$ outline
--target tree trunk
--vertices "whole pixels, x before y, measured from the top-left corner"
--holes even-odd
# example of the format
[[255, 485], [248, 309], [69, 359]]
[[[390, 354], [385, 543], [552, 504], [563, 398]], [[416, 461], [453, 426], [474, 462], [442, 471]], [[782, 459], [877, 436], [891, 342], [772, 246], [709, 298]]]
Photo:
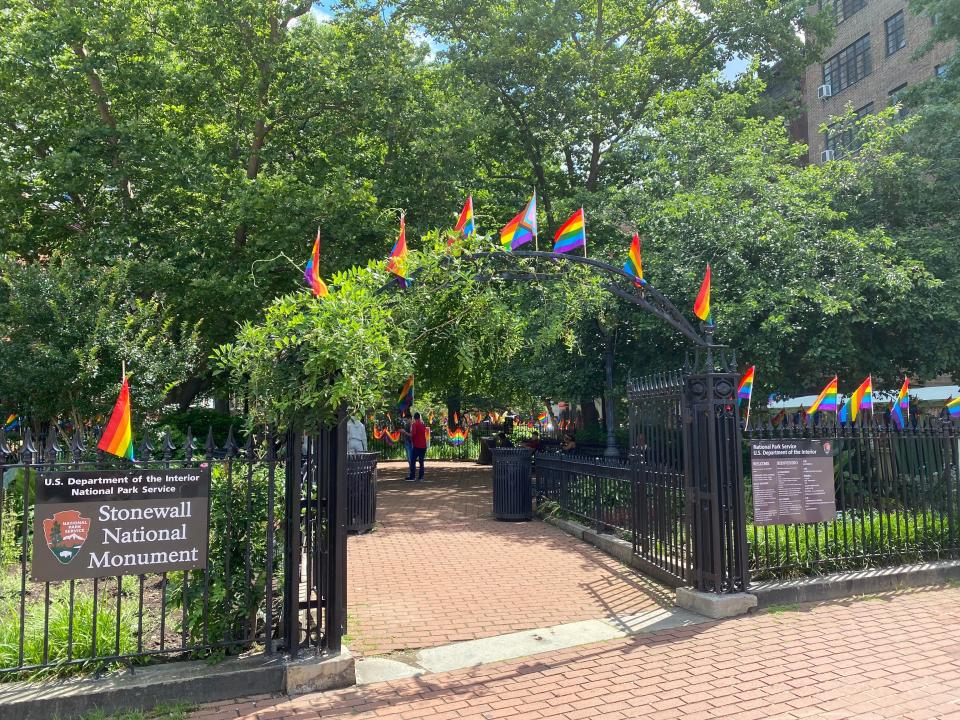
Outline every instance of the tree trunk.
[[109, 129], [107, 141], [111, 148], [112, 159], [110, 164], [118, 173], [118, 183], [122, 189], [121, 202], [126, 209], [130, 209], [130, 202], [134, 196], [132, 184], [129, 179], [123, 171], [119, 152], [120, 138], [117, 129], [117, 122], [111, 111], [109, 97], [103, 85], [101, 77], [94, 68], [88, 65], [88, 56], [82, 42], [73, 46], [73, 52], [80, 61], [91, 91], [94, 96], [101, 122]]
[[616, 424], [613, 370], [614, 366], [614, 353], [613, 338], [608, 334], [604, 334], [605, 375], [604, 412], [604, 422], [606, 429], [606, 444], [605, 457], [615, 457], [619, 456], [616, 443], [615, 430]]
[[170, 403], [176, 404], [179, 410], [183, 411], [187, 410], [198, 395], [208, 389], [212, 386], [212, 379], [208, 376], [190, 378], [171, 389], [167, 396], [166, 400]]
[[598, 427], [600, 424], [600, 417], [593, 398], [581, 401], [581, 416], [584, 429], [591, 427]]
[[598, 179], [601, 154], [600, 150], [601, 142], [601, 138], [596, 135], [591, 135], [591, 150], [589, 170], [586, 186], [587, 190], [592, 192], [596, 190]]

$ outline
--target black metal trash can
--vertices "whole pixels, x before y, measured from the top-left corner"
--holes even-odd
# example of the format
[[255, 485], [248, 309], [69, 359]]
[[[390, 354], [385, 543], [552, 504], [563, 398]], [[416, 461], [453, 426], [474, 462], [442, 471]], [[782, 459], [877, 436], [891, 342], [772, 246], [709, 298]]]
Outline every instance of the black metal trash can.
[[493, 448], [492, 452], [493, 474], [493, 510], [495, 518], [499, 520], [529, 520], [533, 518], [532, 501], [532, 451], [528, 448]]
[[347, 532], [364, 533], [372, 529], [376, 519], [377, 469], [379, 453], [375, 452], [347, 454]]
[[493, 461], [491, 452], [496, 443], [496, 437], [491, 437], [483, 436], [479, 438], [479, 449], [477, 463], [479, 465], [491, 465]]

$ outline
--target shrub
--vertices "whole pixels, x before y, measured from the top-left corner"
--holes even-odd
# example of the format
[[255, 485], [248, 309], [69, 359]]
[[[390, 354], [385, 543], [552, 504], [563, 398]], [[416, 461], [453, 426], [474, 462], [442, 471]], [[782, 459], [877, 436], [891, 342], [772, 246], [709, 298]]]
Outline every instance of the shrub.
[[[49, 675], [63, 675], [80, 671], [93, 672], [116, 666], [117, 662], [100, 660], [93, 657], [93, 614], [95, 599], [94, 594], [80, 587], [75, 587], [72, 637], [70, 622], [70, 587], [67, 582], [51, 587], [48, 624], [48, 658], [53, 667], [38, 671], [0, 675], [0, 680], [7, 681]], [[134, 653], [137, 649], [137, 633], [138, 621], [135, 609], [127, 602], [121, 610], [118, 637], [115, 602], [108, 600], [102, 593], [97, 611], [96, 655], [114, 655], [119, 641], [119, 655]], [[19, 666], [19, 624], [9, 620], [19, 616], [19, 574], [5, 576], [0, 583], [0, 615], [8, 620], [0, 623], [0, 668]], [[24, 665], [44, 663], [44, 597], [31, 597], [26, 604], [24, 620]], [[66, 666], [68, 658], [68, 640], [72, 642], [72, 659], [86, 661]], [[134, 662], [146, 662], [142, 657]]]

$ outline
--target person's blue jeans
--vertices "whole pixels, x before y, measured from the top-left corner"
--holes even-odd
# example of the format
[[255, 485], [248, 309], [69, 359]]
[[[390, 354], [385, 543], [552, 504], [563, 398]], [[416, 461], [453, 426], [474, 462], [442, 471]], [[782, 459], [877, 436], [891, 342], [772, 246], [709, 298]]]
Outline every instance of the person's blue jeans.
[[409, 459], [409, 474], [408, 479], [413, 479], [415, 476], [415, 468], [417, 463], [419, 463], [419, 474], [418, 479], [423, 481], [424, 475], [426, 448], [413, 448], [411, 445], [411, 453]]

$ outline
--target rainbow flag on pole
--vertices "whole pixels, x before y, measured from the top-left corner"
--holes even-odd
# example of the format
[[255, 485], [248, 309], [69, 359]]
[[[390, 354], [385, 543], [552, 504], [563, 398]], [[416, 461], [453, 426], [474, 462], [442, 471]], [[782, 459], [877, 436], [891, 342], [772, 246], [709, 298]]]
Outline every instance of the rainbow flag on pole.
[[400, 218], [400, 231], [399, 236], [390, 254], [387, 264], [387, 270], [396, 276], [402, 288], [406, 288], [409, 281], [407, 270], [407, 261], [408, 251], [405, 233], [405, 213], [402, 212]]
[[534, 191], [532, 198], [521, 212], [501, 230], [501, 243], [506, 250], [514, 250], [536, 238], [537, 234], [536, 203], [536, 192]]
[[868, 376], [852, 394], [839, 413], [839, 418], [841, 422], [852, 422], [856, 421], [859, 412], [863, 410], [872, 410], [872, 376]]
[[709, 325], [713, 324], [711, 309], [711, 267], [708, 262], [704, 277], [693, 307], [695, 316]]
[[404, 384], [399, 393], [397, 405], [397, 410], [401, 412], [408, 410], [412, 407], [414, 400], [414, 376], [410, 375]]
[[101, 437], [97, 447], [103, 451], [132, 461], [134, 457], [134, 451], [131, 424], [131, 411], [128, 381], [124, 373], [122, 386], [109, 421]]
[[458, 236], [452, 236], [448, 241], [448, 245], [452, 245], [458, 238], [467, 238], [475, 232], [473, 205], [472, 196], [468, 196], [464, 206], [454, 229]]
[[319, 270], [320, 230], [318, 226], [317, 234], [313, 248], [311, 259], [308, 261], [304, 275], [307, 283], [316, 297], [324, 297], [328, 296], [329, 292], [327, 287], [320, 277]]
[[546, 423], [548, 419], [548, 413], [545, 411], [539, 411], [537, 418], [537, 423], [542, 425]]
[[575, 249], [583, 247], [586, 254], [586, 246], [585, 217], [583, 208], [579, 208], [555, 233], [553, 253], [565, 253]]
[[838, 377], [835, 375], [833, 379], [827, 384], [810, 407], [806, 411], [809, 416], [818, 411], [836, 412], [838, 404]]
[[623, 271], [635, 278], [635, 284], [638, 286], [646, 285], [646, 282], [643, 277], [643, 271], [641, 257], [641, 242], [638, 233], [635, 232], [633, 236], [631, 246], [628, 254], [628, 258], [624, 265]]
[[949, 412], [949, 416], [953, 419], [960, 419], [960, 397], [949, 399], [945, 406]]
[[739, 408], [741, 400], [747, 399], [749, 404], [751, 398], [755, 372], [755, 365], [749, 368], [744, 374], [740, 380], [737, 390], [737, 403]]
[[14, 430], [19, 427], [20, 423], [19, 416], [15, 413], [9, 415], [6, 419], [3, 426], [3, 430], [7, 432]]
[[899, 392], [891, 406], [890, 411], [891, 420], [896, 427], [901, 430], [904, 429], [907, 416], [909, 412], [909, 378], [905, 377]]

